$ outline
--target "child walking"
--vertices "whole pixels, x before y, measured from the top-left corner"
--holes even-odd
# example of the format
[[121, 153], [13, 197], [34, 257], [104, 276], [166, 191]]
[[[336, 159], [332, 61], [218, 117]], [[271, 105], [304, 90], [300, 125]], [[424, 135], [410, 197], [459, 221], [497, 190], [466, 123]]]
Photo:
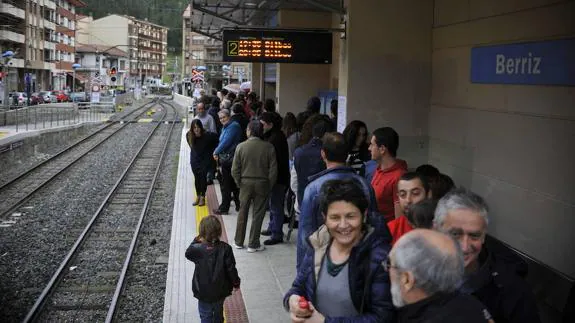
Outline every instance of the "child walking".
[[187, 249], [185, 254], [186, 258], [195, 263], [195, 269], [193, 277], [193, 291], [194, 295], [198, 300], [198, 306], [200, 317], [202, 323], [224, 323], [223, 310], [224, 301], [227, 296], [231, 295], [232, 289], [239, 289], [240, 285], [240, 279], [237, 272], [235, 259], [231, 246], [219, 239], [222, 233], [222, 228], [220, 222], [217, 217], [213, 215], [209, 215], [200, 221], [199, 234]]

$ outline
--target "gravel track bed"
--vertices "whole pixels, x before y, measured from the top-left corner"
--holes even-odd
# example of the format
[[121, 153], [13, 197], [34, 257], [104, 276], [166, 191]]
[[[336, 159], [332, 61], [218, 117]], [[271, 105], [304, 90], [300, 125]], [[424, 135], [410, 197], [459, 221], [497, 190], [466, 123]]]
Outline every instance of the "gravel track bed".
[[181, 135], [183, 124], [177, 124], [174, 129], [163, 164], [161, 168], [155, 190], [153, 194], [149, 210], [144, 220], [137, 246], [125, 282], [125, 289], [118, 306], [115, 321], [120, 322], [162, 322], [165, 291], [165, 282], [167, 275], [170, 240], [172, 221], [172, 215], [178, 166]]
[[148, 124], [131, 124], [117, 135], [78, 162], [62, 177], [47, 186], [20, 209], [22, 216], [15, 218], [16, 223], [9, 228], [0, 228], [0, 270], [3, 274], [0, 284], [0, 315], [4, 322], [17, 322], [22, 320], [35, 301], [77, 238], [80, 232], [88, 222], [147, 136], [152, 126]]
[[[13, 150], [0, 154], [0, 185], [6, 183], [39, 163], [48, 159], [75, 142], [97, 131], [106, 125], [99, 123], [94, 124], [86, 124], [77, 128], [54, 132], [50, 132], [35, 136], [23, 139], [23, 145]], [[118, 120], [150, 101], [145, 101], [143, 103], [131, 106], [114, 115], [111, 119]]]
[[76, 141], [81, 139], [95, 132], [105, 126], [101, 124], [87, 124], [77, 128], [56, 132], [45, 133], [41, 135], [27, 138], [23, 140], [23, 145], [13, 150], [0, 154], [0, 185], [4, 184], [39, 163], [50, 158]]

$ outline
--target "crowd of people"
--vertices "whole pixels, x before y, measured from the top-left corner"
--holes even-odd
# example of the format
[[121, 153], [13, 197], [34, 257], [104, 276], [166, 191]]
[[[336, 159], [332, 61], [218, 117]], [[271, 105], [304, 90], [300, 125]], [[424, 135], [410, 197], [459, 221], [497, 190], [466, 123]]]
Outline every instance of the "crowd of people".
[[[485, 243], [489, 221], [488, 206], [482, 197], [455, 184], [451, 178], [432, 165], [409, 166], [399, 155], [399, 134], [390, 126], [377, 128], [370, 133], [364, 121], [352, 120], [341, 133], [337, 132], [337, 101], [331, 101], [330, 116], [321, 113], [321, 100], [313, 96], [298, 115], [288, 112], [282, 117], [277, 111], [273, 100], [260, 101], [254, 92], [236, 94], [224, 90], [201, 96], [188, 136], [191, 152], [191, 164], [196, 184], [196, 205], [204, 205], [206, 186], [218, 178], [223, 199], [214, 214], [227, 214], [233, 200], [238, 215], [233, 247], [243, 250], [249, 209], [253, 203], [252, 219], [246, 252], [261, 252], [268, 246], [284, 243], [285, 203], [287, 194], [293, 195], [297, 232], [296, 279], [283, 300], [293, 322], [540, 322], [534, 295], [525, 281], [526, 265], [519, 257], [492, 248]], [[228, 293], [240, 280], [234, 276], [226, 287]], [[261, 230], [267, 209], [270, 217], [267, 229]], [[261, 235], [270, 237], [261, 243]]]

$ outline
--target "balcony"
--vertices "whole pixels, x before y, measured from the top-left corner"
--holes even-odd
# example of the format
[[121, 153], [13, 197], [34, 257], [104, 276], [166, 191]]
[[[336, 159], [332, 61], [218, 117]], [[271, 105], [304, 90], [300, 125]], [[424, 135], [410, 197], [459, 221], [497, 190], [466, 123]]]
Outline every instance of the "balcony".
[[47, 8], [54, 10], [56, 10], [56, 3], [54, 1], [50, 0], [45, 0], [44, 2], [44, 6]]
[[56, 32], [58, 33], [62, 33], [70, 37], [75, 37], [75, 31], [68, 28], [64, 26], [58, 25], [56, 27]]
[[76, 18], [75, 14], [70, 11], [65, 9], [61, 7], [57, 7], [57, 13], [65, 17], [69, 20], [75, 21], [76, 19]]
[[0, 13], [1, 13], [25, 20], [25, 10], [14, 5], [16, 3], [12, 1], [7, 1], [9, 2], [4, 2], [0, 3]]
[[24, 44], [25, 42], [25, 37], [19, 30], [9, 27], [0, 27], [0, 39], [17, 43]]
[[44, 48], [50, 50], [56, 50], [56, 44], [52, 42], [48, 41], [44, 41]]
[[63, 43], [57, 43], [56, 46], [56, 50], [57, 50], [69, 53], [75, 53], [75, 47], [68, 45], [67, 45]]
[[72, 65], [74, 64], [71, 62], [60, 61], [55, 63], [56, 69], [71, 71], [73, 70]]
[[44, 19], [44, 26], [46, 29], [55, 30], [56, 30], [56, 26], [54, 22], [52, 22], [46, 19]]

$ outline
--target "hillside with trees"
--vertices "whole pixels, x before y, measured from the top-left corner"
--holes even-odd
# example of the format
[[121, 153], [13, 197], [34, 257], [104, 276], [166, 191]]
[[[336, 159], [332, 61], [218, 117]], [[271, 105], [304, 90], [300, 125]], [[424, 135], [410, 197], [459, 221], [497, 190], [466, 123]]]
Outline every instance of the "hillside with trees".
[[182, 14], [189, 1], [183, 0], [82, 0], [87, 4], [87, 8], [79, 8], [79, 13], [86, 15], [91, 15], [96, 19], [112, 14], [121, 14], [133, 16], [143, 20], [147, 17], [150, 22], [170, 28], [168, 35], [168, 51], [171, 53], [177, 53], [181, 51], [182, 43]]

